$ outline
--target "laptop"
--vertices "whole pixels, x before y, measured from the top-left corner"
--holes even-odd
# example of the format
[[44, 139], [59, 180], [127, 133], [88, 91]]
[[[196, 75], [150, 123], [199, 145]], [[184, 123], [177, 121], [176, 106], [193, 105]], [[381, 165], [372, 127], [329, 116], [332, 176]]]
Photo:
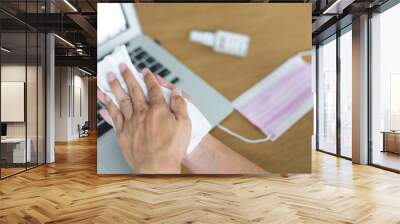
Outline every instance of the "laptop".
[[[126, 46], [130, 54], [131, 59], [135, 67], [140, 70], [146, 67], [158, 75], [171, 82], [191, 96], [193, 102], [205, 116], [214, 127], [230, 114], [233, 110], [231, 103], [217, 91], [156, 42], [153, 38], [143, 34], [134, 4], [130, 3], [98, 3], [97, 44], [97, 60], [99, 61], [107, 55], [111, 53], [115, 47], [122, 45]], [[115, 133], [111, 126], [106, 123], [98, 112], [97, 117], [98, 134], [97, 145], [97, 170], [98, 174], [128, 174], [132, 172], [122, 155], [115, 137]], [[104, 107], [99, 101], [97, 104], [97, 112]]]

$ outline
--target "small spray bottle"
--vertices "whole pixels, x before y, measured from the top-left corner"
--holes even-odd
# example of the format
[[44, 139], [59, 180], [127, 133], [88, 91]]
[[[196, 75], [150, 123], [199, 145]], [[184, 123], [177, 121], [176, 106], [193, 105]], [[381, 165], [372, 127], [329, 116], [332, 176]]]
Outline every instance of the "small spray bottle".
[[236, 56], [243, 57], [247, 56], [249, 45], [250, 40], [249, 36], [241, 34], [230, 32], [219, 30], [215, 33], [198, 31], [193, 29], [190, 34], [190, 41], [198, 43], [208, 46], [213, 47], [214, 51], [231, 55]]

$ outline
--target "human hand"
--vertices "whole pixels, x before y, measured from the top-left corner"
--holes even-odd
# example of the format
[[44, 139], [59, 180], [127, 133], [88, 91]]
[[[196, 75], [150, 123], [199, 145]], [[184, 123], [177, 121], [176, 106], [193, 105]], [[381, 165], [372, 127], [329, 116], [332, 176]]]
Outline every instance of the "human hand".
[[165, 101], [159, 82], [154, 74], [148, 69], [143, 70], [144, 79], [149, 92], [149, 101], [148, 103], [139, 84], [134, 78], [132, 73], [125, 64], [120, 64], [120, 70], [127, 85], [128, 93], [124, 91], [114, 74], [109, 74], [107, 78], [113, 93], [120, 107], [119, 109], [108, 97], [100, 94], [99, 98], [103, 97], [106, 104], [108, 114], [103, 111], [101, 116], [105, 117], [109, 114], [116, 132], [118, 142], [125, 159], [134, 171], [138, 173], [181, 173], [181, 163], [186, 153], [187, 145], [188, 147], [191, 131], [191, 123], [187, 113], [186, 104], [182, 96], [182, 92], [176, 89], [172, 91], [170, 106]]
[[[161, 86], [167, 88], [172, 91], [176, 89], [177, 88], [175, 85], [168, 81], [164, 79], [160, 76], [159, 75], [155, 75], [156, 79]], [[99, 110], [99, 112], [100, 114], [105, 121], [112, 126], [113, 126], [112, 120], [110, 115], [108, 111], [105, 109], [103, 108]], [[103, 93], [100, 89], [97, 89], [97, 99], [104, 104], [106, 103], [105, 101], [106, 95], [107, 94]], [[190, 101], [193, 99], [184, 91], [182, 91], [182, 96], [186, 99]]]

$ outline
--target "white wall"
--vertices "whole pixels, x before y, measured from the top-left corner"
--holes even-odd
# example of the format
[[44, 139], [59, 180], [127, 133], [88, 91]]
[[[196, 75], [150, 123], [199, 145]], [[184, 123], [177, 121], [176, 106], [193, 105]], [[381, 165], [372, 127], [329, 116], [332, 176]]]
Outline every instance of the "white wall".
[[69, 107], [68, 102], [69, 98], [68, 93], [69, 84], [68, 67], [56, 67], [55, 70], [55, 114], [54, 112], [55, 118], [55, 141], [68, 141], [68, 115], [69, 117], [68, 110]]
[[[83, 76], [84, 74], [75, 68], [69, 67], [56, 67], [56, 79], [55, 86], [56, 84], [55, 99], [55, 141], [70, 141], [78, 138], [78, 124], [83, 125], [88, 119], [88, 78]], [[81, 112], [79, 107], [81, 105]]]
[[[28, 85], [32, 88], [27, 88], [27, 107], [31, 107], [27, 109], [27, 120], [28, 124], [24, 124], [27, 122], [7, 122], [7, 133], [8, 137], [25, 137], [25, 126], [28, 125], [28, 138], [30, 134], [34, 132], [36, 137], [36, 122], [37, 118], [36, 111], [37, 102], [36, 95], [36, 82], [38, 82], [30, 77], [33, 75], [36, 77], [36, 66], [29, 66], [13, 64], [7, 64], [1, 66], [1, 80], [15, 82], [13, 81], [21, 82], [25, 82], [26, 70], [28, 73]], [[7, 110], [7, 108], [3, 108], [0, 110]]]
[[[44, 76], [41, 66], [33, 66], [29, 65], [27, 66], [19, 64], [3, 64], [1, 67], [1, 71], [2, 81], [23, 82], [26, 84], [26, 108], [24, 104], [19, 110], [22, 113], [27, 115], [26, 120], [21, 122], [7, 122], [7, 137], [12, 138], [24, 138], [25, 134], [29, 140], [32, 153], [32, 161], [35, 162], [37, 157], [40, 163], [44, 162], [45, 139], [44, 138], [45, 132], [44, 127], [45, 123], [44, 106], [45, 93], [43, 80]], [[3, 113], [13, 113], [13, 108], [7, 107], [2, 107], [1, 109]], [[22, 90], [21, 94], [24, 94], [24, 90]], [[2, 97], [6, 97], [3, 94]]]
[[[8, 64], [10, 65], [2, 65], [1, 68], [1, 80], [4, 81], [18, 81], [25, 82], [26, 69], [25, 65], [14, 65]], [[7, 136], [10, 137], [25, 137], [25, 122], [10, 122], [12, 123], [7, 123]], [[7, 110], [7, 108], [1, 108], [1, 110]]]
[[74, 70], [79, 72], [78, 73], [79, 75], [78, 76], [75, 72], [75, 86], [80, 88], [81, 90], [81, 109], [82, 111], [80, 115], [79, 111], [75, 111], [75, 123], [72, 125], [76, 128], [72, 129], [74, 130], [73, 136], [77, 138], [79, 133], [77, 127], [79, 123], [81, 126], [86, 122], [84, 121], [88, 121], [88, 78], [87, 76], [83, 76], [84, 74], [78, 71], [79, 70]]

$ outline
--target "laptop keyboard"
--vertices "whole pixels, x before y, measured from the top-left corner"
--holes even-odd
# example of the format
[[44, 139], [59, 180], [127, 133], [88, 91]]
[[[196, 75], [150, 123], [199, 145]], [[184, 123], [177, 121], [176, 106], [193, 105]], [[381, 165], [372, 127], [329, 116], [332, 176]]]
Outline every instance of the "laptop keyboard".
[[[156, 58], [151, 55], [140, 47], [133, 49], [133, 51], [129, 53], [133, 64], [139, 72], [140, 71], [145, 68], [149, 68], [153, 73], [162, 77], [171, 80], [170, 82], [174, 84], [178, 83], [180, 81], [178, 77], [171, 78], [171, 71], [159, 62], [158, 62]], [[105, 106], [101, 102], [97, 101], [97, 117], [98, 137], [101, 136], [113, 127], [107, 123], [102, 117], [99, 112]]]
[[[171, 73], [170, 70], [163, 65], [159, 62], [157, 60], [154, 56], [151, 55], [140, 47], [139, 47], [135, 49], [130, 53], [130, 56], [134, 66], [140, 71], [145, 68], [149, 68], [153, 73], [158, 75], [164, 78], [170, 78]], [[171, 83], [175, 84], [180, 81], [178, 77], [175, 77], [171, 79]]]
[[105, 121], [99, 112], [100, 110], [101, 109], [106, 107], [98, 100], [97, 103], [97, 129], [98, 137], [102, 136], [104, 134], [112, 128], [112, 126]]

